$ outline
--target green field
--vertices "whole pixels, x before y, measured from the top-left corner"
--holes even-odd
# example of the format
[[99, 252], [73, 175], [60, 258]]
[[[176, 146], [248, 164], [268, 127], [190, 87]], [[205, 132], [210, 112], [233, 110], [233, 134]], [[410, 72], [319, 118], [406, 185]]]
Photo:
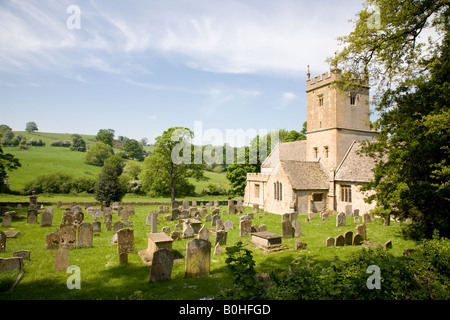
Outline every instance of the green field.
[[[63, 208], [59, 209], [54, 206], [53, 227], [42, 227], [38, 224], [29, 224], [24, 220], [13, 219], [12, 228], [0, 227], [1, 230], [19, 230], [20, 234], [14, 238], [7, 239], [6, 250], [0, 257], [11, 257], [15, 250], [31, 250], [31, 261], [25, 261], [25, 273], [12, 293], [0, 295], [0, 299], [120, 299], [194, 299], [217, 296], [220, 292], [231, 285], [233, 279], [225, 270], [225, 259], [224, 246], [222, 255], [212, 255], [210, 276], [197, 279], [185, 278], [184, 271], [185, 265], [184, 261], [187, 239], [173, 242], [173, 251], [183, 260], [174, 264], [171, 281], [153, 284], [149, 282], [149, 269], [141, 260], [136, 252], [147, 248], [147, 234], [151, 229], [144, 223], [149, 210], [156, 210], [157, 206], [135, 206], [136, 215], [129, 216], [134, 225], [135, 250], [129, 254], [129, 264], [119, 265], [117, 246], [110, 243], [113, 233], [105, 229], [103, 223], [100, 235], [94, 237], [92, 248], [70, 250], [69, 264], [79, 266], [81, 273], [81, 290], [69, 290], [66, 285], [69, 275], [65, 272], [53, 272], [54, 250], [45, 250], [45, 235], [54, 231], [60, 224]], [[356, 227], [352, 217], [347, 218], [345, 227], [335, 228], [335, 216], [331, 216], [329, 221], [321, 221], [317, 215], [315, 220], [305, 222], [306, 215], [300, 215], [299, 219], [302, 223], [303, 237], [283, 240], [288, 249], [277, 253], [265, 253], [261, 250], [254, 248], [250, 242], [251, 237], [240, 238], [239, 233], [239, 215], [220, 214], [223, 220], [230, 220], [234, 222], [234, 229], [228, 232], [227, 246], [233, 245], [238, 241], [242, 241], [253, 251], [257, 273], [266, 273], [272, 270], [286, 271], [291, 261], [301, 256], [308, 256], [317, 260], [326, 260], [335, 256], [343, 259], [362, 249], [364, 246], [325, 247], [325, 241], [328, 236], [334, 237]], [[393, 221], [389, 227], [383, 227], [381, 220], [367, 223], [367, 233], [370, 241], [382, 243], [392, 239], [393, 247], [390, 252], [399, 257], [406, 248], [415, 248], [416, 242], [401, 239], [400, 234], [400, 224]], [[253, 224], [266, 224], [270, 232], [281, 234], [281, 216], [261, 212], [254, 215]], [[11, 272], [2, 274], [0, 278], [0, 290], [7, 291], [17, 273]], [[169, 226], [173, 232], [176, 221], [163, 221], [164, 214], [160, 214], [158, 220], [158, 230], [165, 226]], [[307, 243], [307, 250], [299, 251], [294, 250], [296, 239]], [[20, 215], [26, 216], [27, 207], [22, 209], [12, 208]], [[85, 221], [92, 222], [92, 216], [85, 214]], [[119, 219], [116, 211], [113, 215], [113, 223]], [[207, 228], [214, 228], [210, 222], [205, 222]], [[250, 212], [252, 208], [245, 208], [245, 213]], [[214, 235], [209, 238], [214, 244]], [[222, 207], [221, 212], [227, 208]]]

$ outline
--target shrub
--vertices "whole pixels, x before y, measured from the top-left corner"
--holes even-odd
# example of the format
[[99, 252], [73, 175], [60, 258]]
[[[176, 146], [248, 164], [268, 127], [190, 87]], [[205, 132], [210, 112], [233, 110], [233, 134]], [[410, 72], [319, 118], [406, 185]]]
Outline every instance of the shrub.
[[99, 166], [103, 166], [104, 163], [106, 159], [113, 155], [113, 151], [112, 147], [102, 142], [97, 142], [91, 146], [86, 153], [86, 155], [85, 159], [86, 163]]
[[56, 147], [70, 147], [71, 145], [71, 141], [67, 140], [57, 140], [53, 141], [50, 145]]
[[202, 190], [202, 194], [205, 195], [226, 195], [227, 193], [226, 189], [222, 186], [218, 184], [208, 184], [207, 187]]
[[95, 180], [91, 178], [84, 177], [74, 178], [72, 175], [60, 172], [45, 175], [41, 175], [37, 177], [33, 180], [26, 183], [24, 188], [22, 192], [24, 194], [31, 194], [32, 190], [38, 193], [57, 193], [61, 194], [76, 193], [85, 192], [89, 193], [93, 193], [95, 185]]

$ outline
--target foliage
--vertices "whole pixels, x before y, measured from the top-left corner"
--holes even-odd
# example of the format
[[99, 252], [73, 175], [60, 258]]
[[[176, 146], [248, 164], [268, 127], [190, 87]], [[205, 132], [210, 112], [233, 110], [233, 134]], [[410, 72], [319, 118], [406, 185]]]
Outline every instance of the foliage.
[[202, 194], [205, 195], [226, 195], [227, 193], [226, 189], [222, 186], [219, 184], [215, 184], [211, 183], [207, 185], [207, 187], [202, 190]]
[[75, 178], [73, 175], [61, 172], [57, 172], [50, 174], [40, 175], [31, 181], [27, 182], [22, 192], [24, 194], [31, 194], [33, 190], [37, 193], [57, 193], [62, 194], [77, 193], [81, 192], [94, 193], [95, 179], [85, 177], [81, 177]]
[[237, 242], [235, 246], [227, 247], [226, 250], [227, 258], [224, 262], [227, 264], [226, 269], [227, 272], [231, 273], [234, 278], [234, 289], [225, 291], [222, 295], [222, 298], [228, 299], [245, 300], [249, 300], [261, 298], [262, 294], [262, 285], [257, 281], [255, 268], [256, 262], [254, 261], [252, 251], [245, 248], [242, 242]]
[[132, 139], [127, 139], [124, 143], [123, 150], [128, 158], [131, 159], [135, 159], [139, 161], [143, 161], [144, 159], [144, 155], [143, 157], [144, 152], [142, 144], [137, 141], [138, 140]]
[[194, 195], [195, 186], [188, 182], [187, 178], [191, 177], [197, 180], [204, 179], [203, 172], [203, 164], [193, 164], [194, 155], [193, 148], [190, 142], [193, 137], [193, 132], [187, 128], [173, 127], [165, 131], [156, 140], [154, 152], [144, 160], [143, 169], [139, 177], [142, 182], [144, 190], [152, 195], [170, 195], [172, 200], [175, 200], [175, 196]]
[[103, 202], [108, 206], [112, 202], [121, 200], [125, 194], [125, 191], [122, 187], [120, 183], [116, 172], [116, 168], [112, 166], [107, 164], [103, 168], [98, 178], [97, 182], [95, 186], [94, 196], [97, 201]]
[[[404, 233], [415, 239], [430, 238], [434, 229], [439, 229], [442, 235], [450, 236], [450, 186], [449, 181], [450, 171], [448, 142], [450, 138], [450, 113], [448, 103], [450, 99], [450, 51], [449, 20], [450, 6], [444, 0], [417, 1], [411, 2], [379, 0], [380, 1], [368, 1], [368, 5], [377, 3], [381, 18], [378, 25], [372, 28], [369, 20], [372, 16], [367, 7], [359, 13], [354, 31], [348, 36], [341, 38], [345, 47], [331, 62], [335, 67], [340, 62], [347, 68], [339, 85], [346, 87], [356, 84], [353, 73], [369, 74], [372, 81], [379, 81], [375, 101], [379, 119], [374, 123], [379, 133], [378, 140], [364, 143], [363, 152], [375, 158], [377, 163], [374, 173], [374, 179], [363, 189], [376, 191], [366, 200], [377, 202], [376, 212], [387, 216], [392, 214], [401, 219], [412, 218], [413, 223], [404, 228]], [[435, 27], [437, 33], [442, 41], [431, 41], [427, 44], [419, 43], [418, 37], [428, 26]]]
[[98, 166], [103, 166], [104, 163], [106, 159], [113, 155], [113, 150], [111, 146], [100, 141], [98, 141], [91, 146], [86, 153], [85, 160], [86, 163]]
[[51, 142], [50, 146], [55, 147], [70, 147], [72, 143], [70, 142], [72, 141], [66, 140], [56, 140], [52, 142]]
[[96, 140], [99, 142], [102, 142], [110, 146], [111, 147], [113, 147], [113, 145], [115, 130], [111, 129], [100, 129], [97, 134], [96, 136]]
[[73, 134], [72, 137], [72, 146], [69, 148], [73, 151], [86, 152], [86, 144], [83, 138], [78, 134]]
[[[450, 247], [448, 238], [425, 240], [422, 246], [409, 256], [395, 257], [386, 250], [379, 248], [362, 249], [346, 261], [341, 260], [336, 257], [330, 259], [326, 262], [317, 262], [305, 256], [295, 260], [290, 266], [289, 272], [282, 273], [270, 272], [272, 283], [268, 291], [269, 299], [320, 300], [324, 299], [341, 300], [371, 300], [375, 299], [390, 300], [421, 299], [450, 299], [449, 289], [450, 279], [449, 267], [450, 263]], [[367, 285], [368, 278], [372, 274], [367, 272], [367, 268], [374, 265], [380, 267], [380, 289], [369, 289]]]
[[[8, 187], [7, 183], [8, 179], [8, 171], [11, 171], [21, 167], [21, 163], [20, 163], [18, 158], [17, 158], [13, 155], [9, 153], [4, 154], [1, 144], [0, 145], [0, 190], [3, 192], [8, 191]], [[0, 132], [0, 141], [2, 136]]]
[[122, 174], [125, 163], [124, 159], [118, 155], [110, 155], [104, 162], [104, 166], [109, 165], [115, 168], [117, 176], [119, 176]]
[[38, 127], [36, 123], [34, 122], [29, 122], [25, 124], [27, 125], [26, 126], [25, 130], [28, 132], [33, 132], [38, 131]]

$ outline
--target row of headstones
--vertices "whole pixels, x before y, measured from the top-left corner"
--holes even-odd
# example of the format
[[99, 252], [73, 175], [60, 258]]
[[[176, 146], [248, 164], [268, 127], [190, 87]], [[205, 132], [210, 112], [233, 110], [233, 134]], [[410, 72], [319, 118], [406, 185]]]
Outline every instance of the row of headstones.
[[[338, 227], [345, 226], [346, 220], [346, 214], [341, 212], [342, 213], [337, 214], [336, 223], [336, 227]], [[363, 220], [363, 224], [364, 223], [368, 222], [373, 221], [368, 213], [364, 213], [362, 216]], [[360, 217], [358, 216], [354, 216], [354, 222], [356, 223], [360, 223]]]
[[327, 238], [326, 242], [326, 246], [329, 247], [337, 246], [352, 245], [358, 245], [362, 244], [363, 241], [367, 239], [367, 231], [366, 226], [365, 224], [361, 224], [356, 227], [356, 231], [355, 236], [352, 231], [348, 231], [343, 234], [345, 235], [339, 235], [335, 238], [331, 237]]

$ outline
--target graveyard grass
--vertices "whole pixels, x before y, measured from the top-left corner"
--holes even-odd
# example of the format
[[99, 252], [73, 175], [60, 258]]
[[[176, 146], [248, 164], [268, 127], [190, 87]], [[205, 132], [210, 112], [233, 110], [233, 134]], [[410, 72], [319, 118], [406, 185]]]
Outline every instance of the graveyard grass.
[[[107, 231], [103, 223], [100, 236], [93, 236], [93, 248], [71, 249], [69, 255], [69, 265], [77, 265], [81, 272], [81, 289], [67, 289], [67, 279], [72, 275], [63, 271], [53, 272], [54, 250], [45, 250], [45, 235], [54, 231], [59, 226], [64, 208], [54, 207], [53, 227], [40, 227], [41, 214], [37, 224], [28, 224], [25, 220], [13, 219], [11, 228], [5, 228], [0, 226], [0, 230], [19, 230], [17, 237], [7, 239], [6, 250], [0, 257], [11, 257], [15, 250], [31, 250], [31, 261], [24, 261], [25, 271], [20, 281], [12, 293], [0, 294], [0, 299], [69, 299], [114, 300], [143, 299], [159, 300], [215, 298], [224, 290], [232, 286], [233, 278], [225, 271], [225, 247], [232, 246], [241, 241], [253, 252], [257, 273], [267, 273], [271, 271], [287, 271], [290, 263], [298, 257], [307, 256], [317, 261], [326, 261], [336, 256], [344, 260], [365, 246], [348, 246], [327, 248], [324, 241], [329, 237], [335, 237], [350, 230], [355, 231], [356, 225], [351, 217], [346, 218], [346, 226], [337, 228], [335, 224], [336, 216], [330, 216], [329, 221], [321, 221], [318, 213], [313, 221], [305, 222], [306, 215], [298, 215], [302, 225], [303, 237], [282, 240], [289, 249], [279, 252], [265, 253], [251, 244], [251, 237], [240, 238], [239, 233], [239, 216], [234, 214], [222, 214], [227, 208], [221, 207], [221, 217], [224, 221], [229, 220], [234, 222], [234, 229], [228, 231], [227, 245], [222, 247], [222, 255], [211, 255], [211, 270], [209, 276], [201, 278], [185, 278], [185, 259], [186, 243], [192, 239], [173, 241], [173, 252], [183, 260], [174, 264], [171, 281], [149, 284], [149, 267], [145, 266], [137, 252], [148, 247], [147, 233], [151, 230], [145, 223], [148, 211], [157, 210], [157, 206], [134, 206], [135, 214], [129, 217], [134, 225], [135, 249], [128, 257], [128, 264], [119, 266], [119, 257], [117, 253], [117, 245], [111, 245], [112, 231]], [[368, 240], [382, 244], [391, 239], [394, 247], [388, 252], [401, 257], [403, 250], [417, 247], [417, 243], [402, 238], [400, 234], [400, 223], [392, 221], [390, 226], [383, 226], [382, 221], [378, 219], [367, 223]], [[269, 232], [281, 234], [281, 216], [260, 211], [253, 216], [252, 224], [266, 224]], [[0, 291], [5, 292], [14, 281], [18, 273], [8, 272], [0, 275]], [[166, 225], [173, 231], [177, 221], [163, 221], [164, 214], [158, 214], [158, 232]], [[296, 239], [307, 243], [307, 249], [300, 251], [295, 250]], [[10, 208], [16, 211], [18, 216], [26, 216], [27, 209], [25, 205], [22, 209]], [[84, 221], [92, 223], [92, 216], [86, 213]], [[117, 211], [113, 211], [113, 222], [118, 221]], [[246, 207], [244, 213], [252, 212], [251, 208]], [[212, 230], [211, 222], [206, 222], [206, 226]], [[214, 244], [214, 236], [210, 235], [210, 239]]]

